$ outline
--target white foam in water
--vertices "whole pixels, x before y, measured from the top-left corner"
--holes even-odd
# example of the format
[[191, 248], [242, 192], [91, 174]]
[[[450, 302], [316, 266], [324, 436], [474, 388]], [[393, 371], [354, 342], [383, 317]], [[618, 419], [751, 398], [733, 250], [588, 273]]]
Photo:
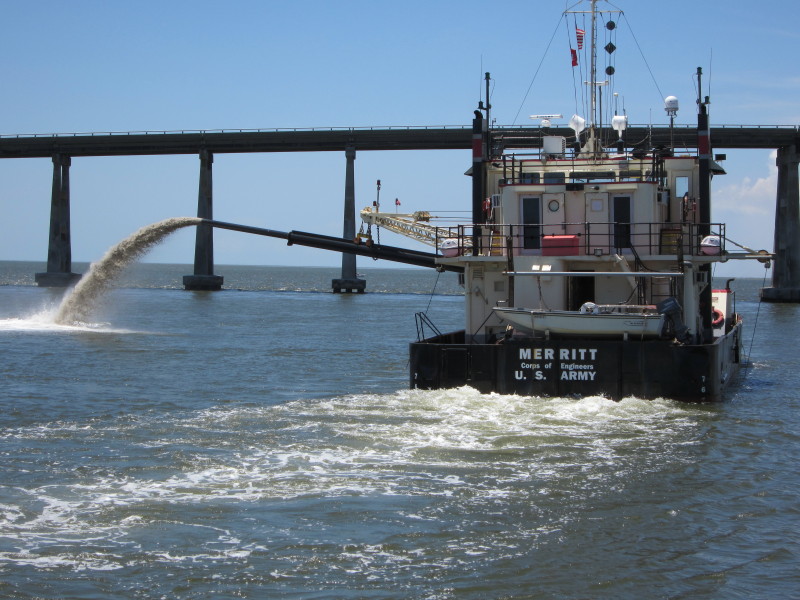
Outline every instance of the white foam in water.
[[[164, 477], [141, 476], [136, 472], [105, 472], [61, 486], [46, 485], [28, 490], [19, 501], [0, 504], [0, 524], [7, 539], [17, 541], [19, 550], [0, 552], [0, 562], [41, 568], [68, 567], [78, 571], [118, 569], [125, 548], [135, 547], [144, 562], [187, 562], [247, 559], [254, 548], [227, 531], [179, 519], [183, 506], [197, 512], [217, 501], [250, 503], [277, 500], [379, 496], [449, 498], [475, 505], [495, 506], [499, 498], [513, 500], [529, 493], [531, 478], [538, 480], [538, 494], [547, 495], [549, 487], [559, 488], [567, 471], [571, 488], [580, 491], [583, 479], [620, 478], [631, 466], [630, 443], [667, 448], [693, 438], [693, 409], [667, 401], [645, 401], [632, 398], [617, 403], [598, 397], [582, 399], [554, 398], [550, 399], [480, 393], [470, 388], [432, 391], [404, 390], [391, 394], [296, 400], [279, 406], [224, 407], [177, 415], [172, 422], [122, 421], [102, 424], [104, 435], [133, 435], [139, 448], [178, 446], [196, 459]], [[157, 542], [142, 550], [138, 533], [163, 519], [165, 513], [206, 540], [195, 549], [164, 550]], [[61, 422], [49, 426], [23, 427], [7, 432], [7, 437], [22, 440], [74, 430], [75, 424]], [[416, 506], [404, 517], [417, 522], [436, 518], [426, 507]], [[525, 536], [547, 535], [564, 524], [555, 517]], [[88, 554], [75, 549], [88, 539], [109, 549]], [[488, 551], [481, 543], [463, 542], [467, 555], [482, 555]], [[372, 561], [381, 550], [359, 544], [349, 554], [365, 553]], [[41, 553], [55, 542], [69, 549], [55, 554]], [[227, 439], [224, 447], [218, 444], [221, 433]]]
[[113, 329], [106, 323], [95, 323], [91, 321], [91, 314], [102, 295], [109, 290], [115, 279], [126, 267], [164, 239], [168, 235], [180, 228], [199, 224], [201, 219], [190, 217], [169, 218], [140, 229], [107, 251], [101, 260], [91, 265], [89, 272], [84, 275], [76, 286], [66, 294], [58, 306], [45, 308], [27, 316], [0, 319], [0, 331], [67, 332], [79, 332], [128, 333], [127, 330]]
[[111, 328], [108, 323], [87, 323], [75, 322], [67, 324], [56, 321], [57, 308], [48, 308], [28, 316], [0, 319], [0, 331], [51, 332], [78, 332], [127, 333], [131, 331], [117, 328]]

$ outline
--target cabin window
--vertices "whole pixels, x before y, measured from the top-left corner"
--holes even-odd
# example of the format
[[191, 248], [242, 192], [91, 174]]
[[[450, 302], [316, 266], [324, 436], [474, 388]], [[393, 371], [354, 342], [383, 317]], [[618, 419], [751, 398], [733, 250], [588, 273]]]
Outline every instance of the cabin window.
[[521, 172], [519, 178], [519, 183], [524, 184], [540, 184], [540, 174], [535, 172]]
[[619, 174], [619, 181], [632, 180], [642, 180], [642, 170], [621, 170]]
[[527, 250], [541, 248], [541, 232], [542, 216], [541, 197], [537, 196], [525, 196], [521, 198], [521, 205], [523, 232], [523, 248]]
[[614, 247], [618, 250], [632, 247], [631, 232], [632, 210], [630, 196], [613, 196], [612, 214], [614, 242]]
[[616, 177], [613, 172], [601, 172], [597, 171], [581, 172], [578, 171], [570, 173], [570, 180], [575, 183], [588, 183], [592, 181], [614, 181]]
[[565, 184], [565, 172], [544, 172], [544, 184]]
[[684, 197], [689, 191], [689, 176], [676, 176], [675, 179], [675, 191], [674, 198], [680, 199]]

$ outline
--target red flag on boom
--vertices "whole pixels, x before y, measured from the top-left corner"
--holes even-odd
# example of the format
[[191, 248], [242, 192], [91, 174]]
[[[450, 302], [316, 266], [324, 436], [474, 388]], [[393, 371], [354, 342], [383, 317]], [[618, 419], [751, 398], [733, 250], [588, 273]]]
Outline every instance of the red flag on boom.
[[573, 67], [578, 66], [578, 60], [577, 51], [574, 49], [570, 49], [572, 60], [572, 65]]

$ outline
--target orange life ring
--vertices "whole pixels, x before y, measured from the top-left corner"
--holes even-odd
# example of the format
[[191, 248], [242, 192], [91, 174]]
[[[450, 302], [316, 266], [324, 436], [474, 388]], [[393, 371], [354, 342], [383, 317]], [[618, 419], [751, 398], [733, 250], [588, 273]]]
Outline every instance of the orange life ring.
[[714, 328], [719, 327], [724, 323], [724, 316], [722, 312], [717, 309], [713, 309], [712, 313], [713, 315], [712, 325]]

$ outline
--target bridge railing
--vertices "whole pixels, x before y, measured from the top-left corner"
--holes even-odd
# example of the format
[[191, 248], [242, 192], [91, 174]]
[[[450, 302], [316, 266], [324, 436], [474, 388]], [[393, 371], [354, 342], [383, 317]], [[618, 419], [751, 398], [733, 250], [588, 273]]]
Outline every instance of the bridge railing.
[[429, 126], [374, 126], [334, 127], [258, 128], [191, 129], [160, 130], [117, 131], [38, 133], [0, 134], [0, 138], [12, 139], [19, 138], [83, 137], [152, 135], [154, 136], [169, 135], [213, 134], [246, 133], [316, 132], [381, 131], [413, 131], [436, 130], [464, 130], [471, 129], [471, 126], [457, 125], [434, 125]]
[[[403, 131], [446, 130], [472, 130], [470, 125], [417, 125], [363, 126], [272, 128], [237, 128], [203, 129], [147, 130], [39, 133], [0, 134], [0, 139], [33, 138], [85, 137], [130, 136], [150, 135], [155, 136], [169, 135], [259, 133], [302, 132], [318, 132]], [[712, 129], [761, 129], [765, 130], [776, 129], [800, 131], [800, 126], [794, 125], [733, 124], [712, 125]], [[538, 130], [540, 128], [527, 126], [501, 125], [492, 127], [493, 132], [500, 133], [504, 131]], [[689, 131], [696, 129], [696, 125], [674, 125], [674, 130]], [[648, 128], [653, 126], [629, 124], [628, 128]], [[666, 125], [655, 127], [663, 129]]]

